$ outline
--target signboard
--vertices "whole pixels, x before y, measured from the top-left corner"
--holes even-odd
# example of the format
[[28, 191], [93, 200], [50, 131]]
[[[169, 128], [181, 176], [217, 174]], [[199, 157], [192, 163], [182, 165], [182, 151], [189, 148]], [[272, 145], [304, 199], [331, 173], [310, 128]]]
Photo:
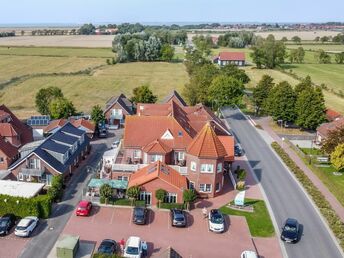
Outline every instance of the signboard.
[[234, 203], [235, 205], [240, 206], [244, 206], [245, 192], [246, 191], [242, 191], [238, 193], [235, 198]]

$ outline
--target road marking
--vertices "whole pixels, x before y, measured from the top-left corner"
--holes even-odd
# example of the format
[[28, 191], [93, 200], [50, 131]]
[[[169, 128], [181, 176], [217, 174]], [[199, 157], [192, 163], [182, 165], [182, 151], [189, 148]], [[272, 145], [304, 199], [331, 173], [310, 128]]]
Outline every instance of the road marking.
[[113, 220], [115, 212], [115, 208], [114, 207], [112, 213], [111, 217], [110, 224], [113, 224]]

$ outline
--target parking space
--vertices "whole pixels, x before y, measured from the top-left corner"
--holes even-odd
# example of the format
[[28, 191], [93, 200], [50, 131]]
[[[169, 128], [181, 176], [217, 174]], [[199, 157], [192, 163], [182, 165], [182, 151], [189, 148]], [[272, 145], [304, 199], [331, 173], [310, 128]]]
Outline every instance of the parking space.
[[102, 239], [107, 238], [111, 238], [117, 241], [123, 238], [127, 239], [130, 236], [139, 236], [144, 240], [148, 242], [148, 247], [149, 255], [154, 256], [160, 254], [171, 245], [181, 256], [186, 257], [240, 257], [241, 252], [247, 249], [254, 250], [254, 248], [245, 219], [242, 217], [226, 217], [226, 229], [224, 233], [220, 234], [209, 232], [207, 219], [204, 219], [198, 208], [187, 215], [187, 220], [188, 224], [186, 228], [179, 228], [171, 227], [169, 212], [163, 211], [151, 210], [148, 214], [148, 225], [136, 225], [132, 223], [132, 209], [128, 208], [114, 208], [102, 207], [93, 215], [89, 217], [77, 217], [73, 215], [67, 224], [63, 233], [68, 234], [75, 234], [80, 236], [82, 240], [96, 241], [98, 246]]

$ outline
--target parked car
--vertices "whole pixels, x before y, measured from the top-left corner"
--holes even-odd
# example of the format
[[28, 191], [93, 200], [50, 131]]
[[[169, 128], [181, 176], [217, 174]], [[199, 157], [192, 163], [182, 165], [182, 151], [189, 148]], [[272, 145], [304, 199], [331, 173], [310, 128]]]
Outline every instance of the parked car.
[[242, 258], [258, 258], [258, 255], [253, 251], [249, 251], [245, 250], [247, 251], [242, 252], [241, 257]]
[[111, 146], [111, 148], [117, 148], [119, 146], [120, 142], [121, 141], [117, 140], [113, 142]]
[[126, 243], [123, 256], [127, 258], [140, 258], [142, 257], [144, 252], [146, 252], [147, 251], [143, 249], [143, 242], [142, 242], [140, 237], [132, 236], [130, 237], [129, 237]]
[[107, 138], [107, 132], [106, 128], [100, 128], [98, 132], [98, 137], [101, 138]]
[[224, 230], [224, 218], [221, 212], [217, 209], [212, 209], [209, 214], [208, 218], [209, 224], [209, 230], [218, 233], [222, 233]]
[[297, 220], [292, 218], [288, 218], [285, 223], [282, 229], [281, 238], [281, 240], [290, 243], [295, 243], [299, 240], [300, 226]]
[[135, 207], [133, 211], [133, 223], [140, 225], [142, 225], [146, 224], [147, 218], [147, 214], [148, 210], [146, 208], [142, 207]]
[[0, 218], [0, 235], [8, 235], [8, 234], [15, 224], [16, 220], [16, 217], [12, 214], [6, 214]]
[[80, 201], [76, 210], [76, 215], [79, 216], [89, 216], [92, 208], [92, 203], [88, 201], [82, 200], [84, 201]]
[[116, 241], [109, 239], [104, 239], [99, 246], [97, 252], [103, 254], [110, 254], [108, 255], [115, 254], [118, 250], [118, 246], [116, 242]]
[[239, 144], [235, 144], [234, 147], [234, 155], [237, 156], [242, 156], [243, 155], [243, 151], [240, 145]]
[[30, 235], [34, 230], [37, 227], [39, 220], [37, 217], [32, 216], [28, 216], [20, 220], [20, 221], [16, 227], [15, 230], [15, 234], [16, 236], [25, 237], [29, 237]]
[[172, 226], [179, 227], [186, 227], [187, 223], [186, 219], [186, 215], [184, 211], [180, 209], [171, 209], [170, 213], [171, 217], [171, 222]]

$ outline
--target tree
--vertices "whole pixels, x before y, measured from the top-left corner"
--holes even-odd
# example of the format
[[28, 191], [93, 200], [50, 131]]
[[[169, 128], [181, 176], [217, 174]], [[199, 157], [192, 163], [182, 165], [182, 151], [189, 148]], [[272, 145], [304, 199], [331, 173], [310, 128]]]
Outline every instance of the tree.
[[340, 126], [342, 127], [337, 127], [336, 129], [330, 130], [327, 137], [322, 145], [321, 150], [328, 154], [329, 154], [333, 152], [338, 144], [344, 142], [344, 126]]
[[190, 203], [194, 202], [196, 200], [197, 196], [196, 192], [192, 189], [185, 189], [183, 192], [183, 200], [185, 204], [186, 202], [187, 208], [186, 206], [187, 210], [189, 210], [190, 206]]
[[102, 123], [105, 119], [105, 116], [103, 111], [99, 105], [94, 105], [96, 106], [93, 106], [91, 113], [91, 118], [97, 126], [101, 121]]
[[327, 42], [329, 41], [329, 37], [328, 36], [324, 36], [320, 38], [320, 40], [322, 43]]
[[72, 102], [67, 99], [63, 97], [62, 97], [52, 100], [49, 106], [49, 110], [50, 116], [54, 119], [67, 118], [76, 114], [76, 110]]
[[293, 36], [292, 39], [293, 42], [297, 44], [300, 44], [301, 42], [301, 38], [298, 36]]
[[100, 188], [99, 193], [100, 191], [100, 197], [105, 200], [105, 203], [107, 203], [110, 197], [111, 199], [113, 192], [113, 191], [110, 185], [108, 184], [103, 184]]
[[267, 109], [269, 113], [275, 121], [282, 120], [288, 122], [292, 122], [296, 119], [295, 109], [296, 95], [291, 85], [288, 82], [284, 81], [278, 84], [272, 89], [270, 94], [267, 100]]
[[190, 47], [184, 50], [186, 51], [184, 64], [189, 75], [192, 75], [196, 70], [197, 72], [198, 68], [206, 64], [211, 64], [211, 62], [205, 54], [201, 51], [197, 49], [196, 50]]
[[175, 51], [174, 47], [173, 47], [169, 44], [164, 44], [161, 49], [161, 56], [162, 60], [167, 61], [171, 61], [174, 55], [174, 49]]
[[254, 47], [252, 47], [253, 52], [251, 54], [253, 61], [259, 69], [264, 67], [267, 68], [272, 69], [281, 64], [284, 63], [284, 59], [286, 55], [286, 49], [285, 44], [281, 41], [276, 41], [273, 35], [269, 35], [265, 40], [259, 40]]
[[139, 186], [133, 186], [129, 187], [126, 193], [128, 197], [132, 200], [132, 202], [138, 199], [139, 195], [141, 190]]
[[195, 44], [196, 48], [207, 56], [209, 56], [211, 52], [211, 48], [213, 47], [213, 42], [210, 36], [209, 35], [205, 36], [203, 35], [199, 35], [201, 36], [195, 36], [192, 38], [192, 42]]
[[324, 64], [331, 63], [331, 56], [326, 52], [322, 49], [318, 50], [315, 54], [315, 59], [319, 62], [317, 63]]
[[320, 41], [320, 37], [318, 35], [314, 40], [314, 41], [319, 42]]
[[56, 87], [50, 87], [46, 88], [43, 88], [38, 91], [35, 98], [35, 102], [37, 110], [40, 114], [45, 115], [49, 115], [50, 113], [49, 107], [52, 100], [63, 97], [63, 94], [60, 88]]
[[167, 192], [166, 190], [159, 188], [161, 189], [157, 189], [155, 192], [155, 196], [159, 203], [159, 207], [160, 209], [160, 204], [164, 201], [165, 195], [166, 197]]
[[241, 103], [242, 97], [244, 93], [244, 87], [242, 82], [232, 77], [224, 75], [220, 75], [215, 77], [212, 82], [210, 86], [208, 95], [210, 102], [215, 104], [214, 107], [217, 110], [223, 106], [232, 105], [237, 105]]
[[153, 94], [154, 93], [150, 90], [149, 85], [146, 84], [139, 87], [134, 88], [133, 91], [133, 95], [131, 99], [131, 101], [137, 104], [138, 103], [155, 103], [157, 99], [157, 96]]
[[339, 171], [343, 170], [344, 168], [344, 143], [342, 143], [338, 145], [331, 154], [331, 162], [334, 167]]
[[285, 37], [282, 37], [281, 41], [283, 42], [287, 42], [288, 41], [287, 37], [283, 36]]
[[94, 25], [90, 23], [91, 24], [85, 24], [80, 27], [79, 32], [82, 35], [88, 35], [95, 34], [95, 29], [96, 29]]
[[50, 197], [52, 201], [57, 201], [61, 199], [63, 194], [63, 176], [61, 175], [56, 175], [58, 176], [53, 176], [52, 180], [51, 185], [48, 189], [48, 191], [47, 193]]
[[307, 129], [315, 130], [318, 126], [326, 120], [325, 115], [325, 102], [323, 94], [321, 88], [318, 87], [316, 88], [311, 87], [310, 89], [304, 90], [298, 95], [297, 100], [295, 105], [296, 115], [297, 115], [296, 124], [301, 127]]
[[306, 90], [307, 91], [311, 90], [313, 88], [313, 84], [310, 76], [308, 74], [304, 79], [300, 80], [302, 81], [296, 85], [294, 90], [297, 95], [298, 95], [302, 92]]
[[253, 97], [256, 109], [256, 113], [258, 114], [262, 111], [260, 110], [265, 110], [266, 102], [271, 90], [274, 86], [273, 79], [271, 76], [267, 75], [263, 75], [262, 79], [258, 82], [257, 86], [254, 88], [253, 93]]
[[336, 53], [335, 56], [335, 60], [337, 64], [343, 64], [344, 62], [344, 52], [340, 52], [342, 53]]
[[232, 77], [240, 81], [245, 84], [249, 82], [250, 80], [249, 76], [246, 74], [245, 70], [241, 69], [239, 69], [236, 65], [230, 64], [229, 64], [222, 67], [220, 72], [225, 75], [228, 76]]

